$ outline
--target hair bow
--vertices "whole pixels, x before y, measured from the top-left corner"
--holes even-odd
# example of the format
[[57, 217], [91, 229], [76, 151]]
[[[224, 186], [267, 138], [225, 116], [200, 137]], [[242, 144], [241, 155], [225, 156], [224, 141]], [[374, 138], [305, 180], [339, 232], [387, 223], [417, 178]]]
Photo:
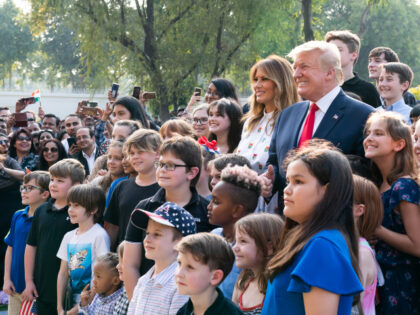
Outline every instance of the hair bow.
[[219, 154], [219, 152], [217, 148], [217, 142], [214, 140], [213, 139], [210, 143], [206, 137], [202, 136], [198, 141], [199, 144], [204, 146], [208, 152], [212, 153], [216, 153]]

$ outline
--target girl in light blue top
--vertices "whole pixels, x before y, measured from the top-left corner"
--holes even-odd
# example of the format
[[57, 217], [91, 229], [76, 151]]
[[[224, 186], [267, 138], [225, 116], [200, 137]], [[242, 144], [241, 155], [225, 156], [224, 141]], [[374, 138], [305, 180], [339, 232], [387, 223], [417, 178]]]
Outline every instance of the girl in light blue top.
[[307, 148], [302, 148], [291, 152], [285, 162], [287, 185], [284, 190], [284, 206], [285, 224], [280, 239], [280, 249], [268, 263], [267, 268], [270, 280], [267, 289], [262, 314], [350, 314], [353, 303], [357, 303], [359, 299], [358, 295], [363, 289], [356, 272], [358, 264], [358, 241], [353, 219], [353, 183], [351, 169], [346, 157], [325, 141], [312, 140]]

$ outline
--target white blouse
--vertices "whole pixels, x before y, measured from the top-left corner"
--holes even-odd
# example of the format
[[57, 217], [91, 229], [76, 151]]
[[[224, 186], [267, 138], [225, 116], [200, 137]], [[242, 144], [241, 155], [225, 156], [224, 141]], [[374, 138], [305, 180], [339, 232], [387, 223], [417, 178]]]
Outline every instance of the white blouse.
[[245, 121], [242, 133], [240, 142], [237, 149], [237, 153], [247, 158], [250, 162], [253, 170], [255, 170], [259, 174], [263, 173], [264, 168], [266, 163], [268, 159], [268, 153], [270, 145], [271, 140], [273, 133], [275, 121], [270, 120], [275, 112], [265, 113], [264, 111], [264, 115], [253, 130], [249, 134], [248, 131], [249, 118]]

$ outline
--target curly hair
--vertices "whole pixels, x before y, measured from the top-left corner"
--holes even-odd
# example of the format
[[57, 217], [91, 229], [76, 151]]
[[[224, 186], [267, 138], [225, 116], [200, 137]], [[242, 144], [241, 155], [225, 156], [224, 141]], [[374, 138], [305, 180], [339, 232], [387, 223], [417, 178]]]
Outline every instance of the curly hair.
[[242, 188], [255, 192], [259, 196], [261, 192], [262, 183], [261, 179], [258, 177], [258, 173], [252, 170], [246, 166], [240, 166], [236, 165], [234, 166], [229, 166], [222, 170], [221, 176], [221, 180]]

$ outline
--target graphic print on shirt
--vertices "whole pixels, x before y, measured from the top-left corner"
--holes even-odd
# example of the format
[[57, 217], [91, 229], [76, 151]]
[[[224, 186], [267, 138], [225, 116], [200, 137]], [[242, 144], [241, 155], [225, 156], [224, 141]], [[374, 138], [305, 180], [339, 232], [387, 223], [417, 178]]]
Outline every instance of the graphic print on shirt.
[[69, 264], [69, 269], [72, 286], [74, 293], [80, 293], [86, 285], [90, 282], [91, 278], [92, 266], [92, 253], [91, 244], [68, 244], [67, 247], [68, 260]]

